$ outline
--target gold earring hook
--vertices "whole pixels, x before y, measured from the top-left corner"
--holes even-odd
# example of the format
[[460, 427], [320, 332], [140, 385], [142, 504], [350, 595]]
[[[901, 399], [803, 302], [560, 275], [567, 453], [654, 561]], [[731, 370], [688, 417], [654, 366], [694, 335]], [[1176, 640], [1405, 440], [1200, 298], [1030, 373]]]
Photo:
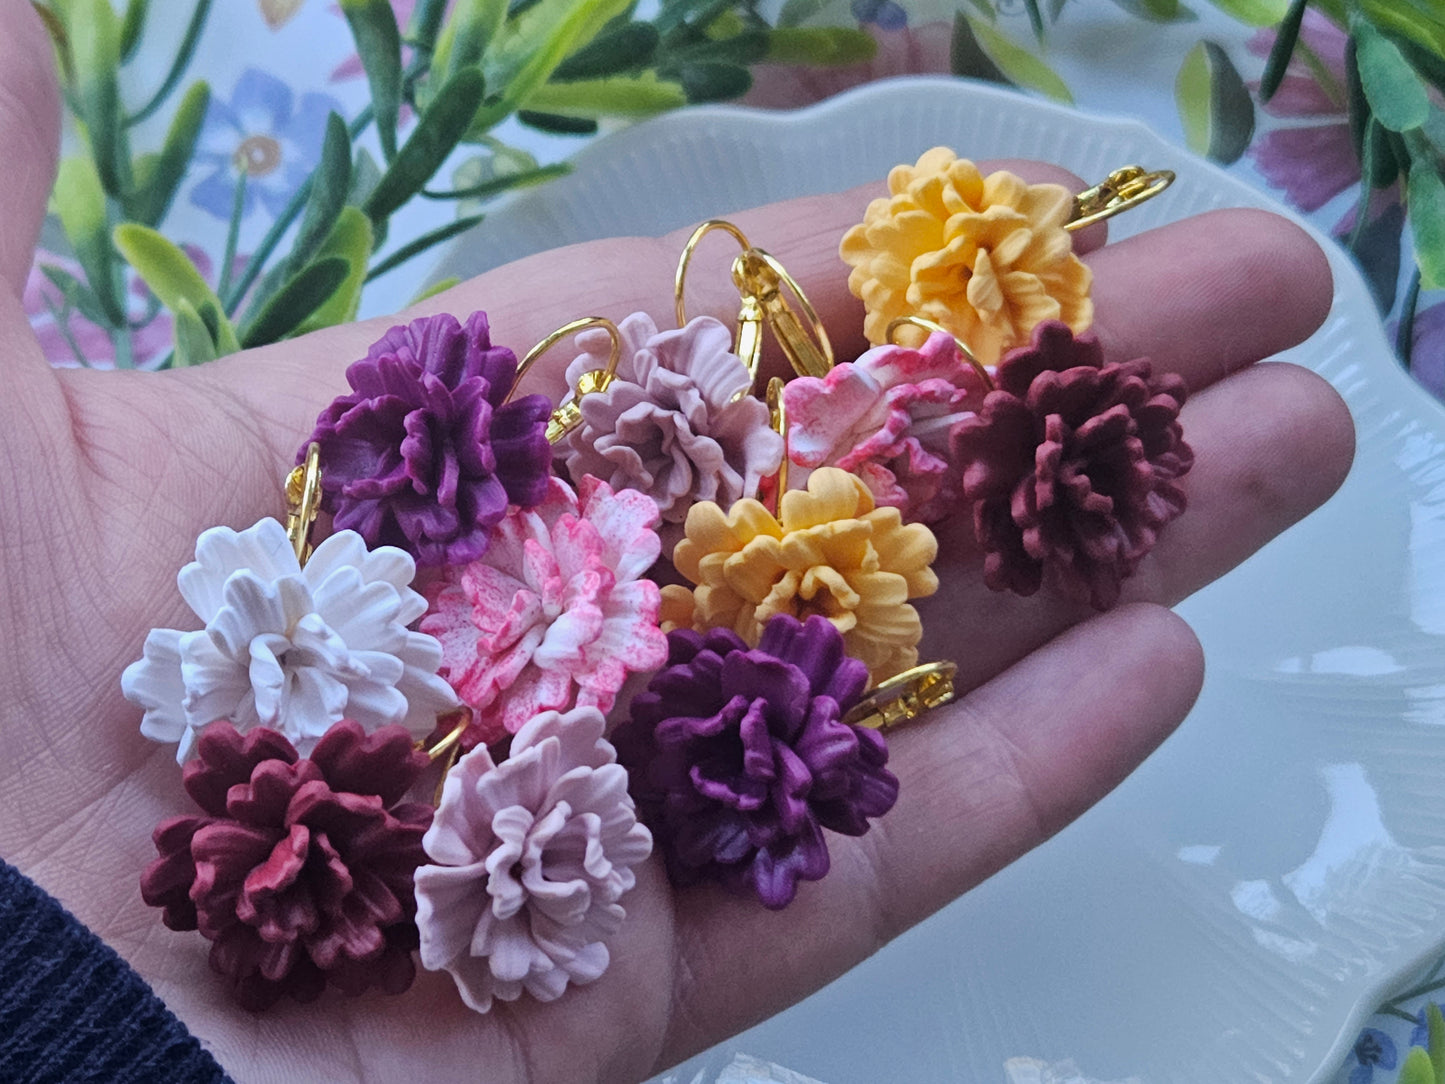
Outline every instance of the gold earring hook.
[[928, 711], [954, 701], [956, 694], [954, 681], [957, 670], [956, 663], [939, 661], [919, 665], [881, 682], [846, 714], [843, 721], [848, 724], [887, 731], [919, 718]]
[[286, 531], [299, 564], [304, 566], [312, 551], [310, 534], [319, 512], [322, 491], [319, 442], [309, 443], [304, 463], [289, 471], [285, 485], [287, 508]]
[[434, 792], [433, 805], [439, 805], [444, 787], [446, 776], [459, 758], [461, 739], [473, 720], [472, 710], [464, 705], [439, 716], [437, 720], [439, 726], [453, 718], [457, 720], [449, 731], [433, 745], [429, 747], [421, 740], [414, 743], [413, 748], [426, 753], [432, 763], [442, 762], [441, 777]]
[[594, 316], [570, 321], [550, 334], [528, 351], [519, 364], [508, 401], [514, 396], [523, 378], [539, 358], [560, 341], [582, 330], [593, 327], [600, 327], [607, 331], [611, 339], [611, 349], [605, 369], [586, 372], [579, 378], [577, 386], [553, 411], [546, 429], [546, 438], [550, 444], [556, 444], [581, 423], [580, 401], [585, 395], [605, 390], [614, 378], [620, 363], [622, 344], [621, 332], [614, 323], [606, 318]]
[[[762, 304], [738, 278], [736, 259], [733, 266], [733, 278], [740, 294], [741, 304], [735, 326], [733, 352], [742, 360], [750, 376], [750, 384], [740, 392], [738, 398], [746, 398], [755, 384], [762, 354], [762, 330], [764, 315]], [[712, 219], [704, 222], [697, 227], [684, 245], [675, 274], [675, 315], [679, 328], [686, 326], [685, 293], [686, 276], [695, 250], [706, 235], [715, 231], [725, 232], [737, 241], [745, 253], [752, 250], [751, 244], [744, 233], [735, 225], [723, 219]]]
[[1167, 189], [1175, 179], [1175, 172], [1167, 170], [1147, 171], [1139, 165], [1130, 165], [1111, 172], [1103, 182], [1081, 192], [1075, 197], [1073, 211], [1063, 228], [1072, 232], [1109, 218], [1137, 206]]
[[[749, 291], [760, 303], [778, 341], [796, 373], [803, 376], [823, 377], [834, 365], [834, 354], [827, 333], [816, 311], [799, 284], [775, 257], [761, 249], [751, 248], [734, 262], [734, 280], [746, 283]], [[783, 297], [780, 289], [784, 286], [794, 295], [808, 323], [806, 329]]]
[[913, 326], [931, 333], [939, 333], [947, 335], [952, 338], [964, 359], [982, 379], [986, 390], [993, 391], [996, 386], [989, 371], [960, 338], [941, 325], [926, 318], [914, 315], [904, 315], [891, 320], [886, 328], [885, 337], [888, 343], [896, 346], [895, 331], [904, 326]]
[[784, 381], [779, 377], [772, 377], [768, 383], [766, 396], [770, 425], [783, 439], [783, 451], [779, 467], [773, 478], [775, 492], [774, 501], [774, 515], [781, 519], [781, 503], [783, 494], [787, 490], [789, 463], [788, 428], [784, 398]]

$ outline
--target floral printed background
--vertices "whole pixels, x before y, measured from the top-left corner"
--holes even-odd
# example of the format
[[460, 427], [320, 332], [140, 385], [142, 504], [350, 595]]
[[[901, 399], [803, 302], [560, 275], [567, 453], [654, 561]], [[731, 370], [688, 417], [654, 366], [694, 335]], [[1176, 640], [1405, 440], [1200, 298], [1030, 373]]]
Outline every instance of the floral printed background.
[[[974, 16], [988, 4], [957, 7], [953, 0], [789, 0], [783, 12], [842, 23], [870, 34], [878, 46], [870, 61], [841, 65], [756, 63], [743, 104], [772, 109], [803, 105], [868, 81], [902, 75], [952, 71], [1005, 82], [1100, 113], [1130, 115], [1210, 156], [1291, 206], [1356, 252], [1390, 328], [1410, 287], [1409, 235], [1397, 188], [1361, 200], [1361, 175], [1346, 112], [1346, 36], [1320, 15], [1306, 13], [1299, 49], [1274, 97], [1260, 105], [1258, 83], [1275, 31], [1256, 29], [1202, 3], [1196, 11], [1168, 0], [1056, 0], [1045, 46], [1030, 29], [1037, 2], [997, 0], [995, 21]], [[223, 295], [243, 262], [318, 163], [329, 113], [353, 120], [370, 102], [367, 80], [341, 12], [330, 0], [230, 0], [214, 6], [189, 71], [210, 83], [211, 95], [194, 156], [164, 222], [164, 234], [181, 246], [209, 284]], [[54, 218], [44, 231], [23, 301], [48, 357], [57, 365], [156, 367], [169, 355], [173, 333], [171, 317], [134, 275], [126, 291], [131, 342], [122, 348], [64, 293], [63, 282], [84, 277]], [[1337, 1075], [1336, 1084], [1393, 1081], [1407, 1049], [1421, 1040], [1424, 1003], [1445, 989], [1440, 965], [1378, 1013]], [[458, 189], [476, 185], [499, 173], [563, 161], [590, 137], [550, 134], [511, 120], [489, 147], [463, 147], [439, 174]], [[1411, 370], [1428, 392], [1445, 399], [1445, 295], [1420, 295], [1412, 332]], [[184, 34], [184, 18], [151, 20], [139, 62], [125, 68], [121, 90], [128, 102], [145, 102], [160, 85]], [[361, 315], [393, 313], [423, 289], [432, 260], [420, 258], [374, 278], [363, 292]], [[405, 206], [390, 223], [392, 249], [477, 208], [473, 204], [419, 199]], [[134, 126], [138, 145], [163, 141], [168, 119], [161, 111]], [[1273, 0], [1235, 0], [1238, 10], [1285, 9]], [[415, 0], [390, 0], [401, 22], [409, 18]], [[415, 120], [403, 111], [403, 134]]]

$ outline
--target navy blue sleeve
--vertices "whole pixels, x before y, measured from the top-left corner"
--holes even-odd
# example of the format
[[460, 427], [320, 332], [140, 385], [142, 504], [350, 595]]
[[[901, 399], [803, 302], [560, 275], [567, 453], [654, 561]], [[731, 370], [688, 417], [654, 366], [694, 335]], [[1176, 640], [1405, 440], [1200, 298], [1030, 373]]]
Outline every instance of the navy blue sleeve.
[[9, 865], [0, 860], [0, 1082], [20, 1084], [229, 1084], [221, 1067], [154, 994], [143, 980], [112, 950], [42, 890]]

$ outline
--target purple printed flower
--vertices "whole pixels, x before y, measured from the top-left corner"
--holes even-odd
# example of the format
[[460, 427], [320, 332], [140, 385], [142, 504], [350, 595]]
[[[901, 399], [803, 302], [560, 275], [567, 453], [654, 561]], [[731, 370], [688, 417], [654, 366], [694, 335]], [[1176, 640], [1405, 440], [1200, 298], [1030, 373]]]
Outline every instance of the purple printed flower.
[[446, 313], [394, 327], [346, 372], [353, 393], [339, 397], [319, 416], [316, 430], [300, 448], [298, 463], [312, 440], [321, 443], [324, 509], [334, 514], [336, 530], [355, 530], [371, 545], [393, 545], [412, 553], [422, 565], [464, 564], [486, 553], [489, 529], [501, 520], [509, 504], [531, 508], [546, 496], [551, 450], [544, 433], [551, 406], [545, 396], [533, 395], [506, 402], [516, 375], [517, 360], [510, 349], [491, 345], [486, 314], [478, 310], [463, 325]]
[[1445, 301], [1417, 312], [1413, 328], [1413, 345], [1411, 353], [1410, 369], [1414, 378], [1436, 397], [1445, 400]]
[[844, 654], [842, 636], [828, 619], [814, 615], [804, 623], [780, 614], [768, 623], [755, 650], [729, 629], [669, 633], [670, 663], [633, 702], [631, 718], [614, 735], [620, 761], [629, 768], [634, 793], [676, 884], [713, 880], [736, 892], [755, 893], [766, 907], [779, 910], [794, 899], [798, 880], [818, 880], [828, 872], [829, 857], [822, 829], [858, 837], [896, 802], [899, 782], [885, 767], [888, 749], [880, 732], [844, 724], [841, 717], [861, 698], [869, 680], [866, 666]]
[[872, 24], [883, 30], [892, 31], [900, 30], [906, 27], [908, 23], [907, 11], [893, 0], [853, 0], [851, 7], [852, 13], [859, 23], [865, 25]]
[[243, 215], [249, 215], [260, 202], [270, 216], [277, 217], [318, 164], [329, 113], [342, 113], [342, 104], [328, 96], [306, 92], [297, 103], [293, 90], [271, 74], [253, 68], [245, 71], [237, 81], [229, 104], [212, 95], [194, 161], [212, 172], [191, 190], [191, 203], [224, 221], [231, 218], [238, 175], [246, 173]]
[[[1343, 93], [1346, 82], [1345, 50], [1348, 36], [1325, 16], [1308, 9], [1301, 30], [1301, 42], [1317, 56], [1328, 78], [1328, 86], [1313, 72], [1297, 50], [1275, 95], [1261, 107], [1271, 116], [1287, 119], [1310, 118], [1318, 123], [1277, 127], [1255, 142], [1250, 153], [1269, 185], [1283, 189], [1288, 200], [1304, 211], [1312, 213], [1361, 180], [1361, 169], [1352, 138]], [[1260, 57], [1269, 56], [1277, 31], [1267, 28], [1258, 32], [1249, 42], [1250, 51]]]

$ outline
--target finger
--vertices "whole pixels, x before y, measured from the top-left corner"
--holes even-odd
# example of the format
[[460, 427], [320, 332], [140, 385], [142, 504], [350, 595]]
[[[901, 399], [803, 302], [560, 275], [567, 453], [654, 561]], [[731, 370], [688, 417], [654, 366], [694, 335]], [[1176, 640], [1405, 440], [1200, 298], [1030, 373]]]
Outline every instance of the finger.
[[842, 973], [890, 939], [1046, 839], [1106, 794], [1144, 759], [1184, 718], [1199, 691], [1204, 667], [1198, 643], [1182, 620], [1155, 606], [1127, 606], [1079, 625], [958, 702], [890, 736], [891, 766], [902, 783], [897, 806], [859, 840], [828, 837], [832, 868], [823, 882], [803, 885], [793, 905], [778, 913], [707, 887], [679, 893], [679, 951], [688, 981], [678, 989], [662, 1065], [671, 1064], [785, 1007]]
[[1182, 375], [1191, 389], [1202, 387], [1234, 371], [1304, 341], [1326, 319], [1332, 300], [1332, 276], [1326, 255], [1306, 232], [1286, 219], [1262, 210], [1237, 209], [1207, 213], [1132, 237], [1092, 253], [1086, 261], [1094, 271], [1095, 329], [1111, 361], [1147, 356], [1166, 369]]
[[[1125, 586], [1124, 599], [1171, 605], [1219, 577], [1325, 501], [1343, 481], [1353, 459], [1353, 426], [1345, 403], [1323, 379], [1295, 365], [1269, 363], [1238, 373], [1190, 398], [1181, 414], [1185, 437], [1195, 452], [1195, 466], [1182, 482], [1189, 502], [1186, 511], [1162, 531], [1157, 546]], [[1028, 599], [985, 587], [968, 516], [959, 516], [940, 527], [940, 591], [919, 605], [925, 630], [922, 657], [956, 660], [964, 688], [978, 683], [1092, 612], [1086, 605], [1063, 599], [1047, 585]]]
[[59, 129], [59, 100], [48, 37], [32, 5], [24, 0], [0, 0], [0, 88], [0, 145], [6, 149], [0, 161], [0, 253], [0, 278], [17, 297], [23, 290], [45, 212], [57, 162]]
[[[532, 256], [476, 277], [402, 314], [318, 332], [299, 341], [253, 350], [188, 373], [187, 378], [216, 385], [226, 397], [251, 403], [276, 424], [266, 430], [288, 459], [311, 428], [320, 409], [346, 387], [343, 371], [395, 322], [428, 313], [488, 311], [494, 341], [522, 353], [566, 321], [593, 314], [618, 319], [633, 311], [648, 311], [662, 327], [672, 324], [675, 269], [690, 227], [661, 238], [620, 238], [581, 244]], [[868, 200], [884, 190], [881, 182], [844, 193], [787, 201], [730, 216], [754, 243], [774, 254], [800, 282], [829, 331], [840, 358], [854, 357], [867, 346], [862, 334], [863, 307], [847, 290], [847, 267], [837, 253], [846, 228], [861, 220]], [[688, 276], [687, 315], [711, 314], [731, 325], [739, 308], [728, 268], [737, 251], [735, 242], [709, 238], [699, 249]], [[539, 392], [558, 402], [567, 391], [561, 375], [572, 356], [562, 344], [546, 356], [527, 377], [525, 390]], [[1036, 162], [985, 163], [985, 168], [1007, 166], [1034, 182], [1049, 181], [1080, 190], [1083, 181], [1057, 167]], [[1081, 252], [1103, 241], [1102, 230], [1085, 230], [1074, 241]]]

